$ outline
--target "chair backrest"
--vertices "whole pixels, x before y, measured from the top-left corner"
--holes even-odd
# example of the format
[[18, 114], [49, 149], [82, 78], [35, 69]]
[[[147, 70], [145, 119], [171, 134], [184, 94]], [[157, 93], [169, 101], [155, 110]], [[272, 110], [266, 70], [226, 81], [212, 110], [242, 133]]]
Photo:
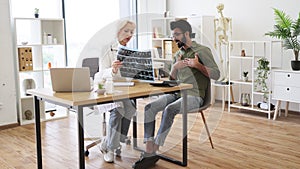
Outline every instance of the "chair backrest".
[[94, 78], [94, 76], [99, 70], [99, 58], [84, 58], [82, 62], [82, 67], [89, 67], [90, 69], [90, 77]]
[[190, 110], [189, 112], [197, 112], [202, 111], [208, 108], [209, 106], [210, 108], [211, 102], [211, 82], [209, 79], [208, 85], [206, 91], [206, 97], [204, 98], [204, 102], [202, 106], [197, 109]]
[[206, 91], [206, 97], [204, 98], [204, 102], [202, 106], [199, 108], [203, 110], [207, 108], [211, 105], [211, 82], [209, 79], [208, 85]]

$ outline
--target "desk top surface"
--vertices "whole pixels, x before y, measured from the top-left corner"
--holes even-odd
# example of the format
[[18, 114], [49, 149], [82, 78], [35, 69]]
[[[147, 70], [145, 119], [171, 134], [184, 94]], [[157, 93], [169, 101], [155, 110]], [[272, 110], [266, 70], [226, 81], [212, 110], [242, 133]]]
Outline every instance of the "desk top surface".
[[192, 88], [192, 84], [180, 84], [179, 86], [171, 87], [156, 87], [152, 86], [148, 83], [142, 82], [135, 82], [135, 85], [130, 87], [115, 87], [114, 89], [115, 93], [111, 94], [98, 95], [95, 91], [87, 92], [60, 92], [60, 93], [52, 91], [52, 89], [41, 88], [37, 89], [32, 89], [27, 91], [28, 93], [41, 98], [52, 101], [57, 102], [71, 106], [90, 105], [90, 104], [103, 103], [120, 100], [127, 98], [132, 98], [145, 97], [150, 95], [154, 95], [177, 91], [184, 90]]

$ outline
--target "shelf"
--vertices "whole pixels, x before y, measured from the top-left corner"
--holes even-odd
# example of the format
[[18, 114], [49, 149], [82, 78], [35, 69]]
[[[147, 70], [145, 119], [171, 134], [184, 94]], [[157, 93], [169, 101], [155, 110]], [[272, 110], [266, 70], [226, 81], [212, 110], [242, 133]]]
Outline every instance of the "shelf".
[[37, 73], [45, 71], [41, 69], [39, 70], [29, 70], [19, 71], [19, 73], [28, 73], [26, 74], [31, 73]]
[[242, 41], [238, 40], [232, 40], [229, 42], [234, 43], [253, 43], [251, 44], [258, 43], [268, 43], [272, 42], [275, 43], [277, 42], [281, 43], [283, 41], [279, 40], [265, 41], [246, 41], [240, 40]]
[[[258, 89], [264, 87], [257, 82], [258, 78], [257, 68], [258, 64], [258, 60], [261, 58], [266, 58], [269, 62], [269, 70], [271, 73], [272, 65], [272, 59], [274, 54], [275, 56], [275, 52], [278, 48], [276, 43], [281, 44], [281, 41], [229, 41], [229, 46], [233, 46], [233, 49], [229, 51], [229, 82], [235, 85], [233, 90], [237, 92], [238, 96], [242, 97], [241, 95], [245, 93], [249, 94], [250, 98], [242, 101], [250, 104], [250, 106], [243, 106], [239, 103], [229, 104], [228, 109], [230, 113], [230, 107], [248, 110], [262, 112], [268, 114], [268, 119], [271, 119], [271, 114], [275, 111], [269, 110], [264, 110], [257, 107], [255, 103], [263, 101], [266, 99], [268, 104], [271, 104], [271, 99], [272, 93], [270, 91], [266, 92], [259, 91], [255, 91], [257, 85]], [[272, 82], [272, 78], [269, 73], [266, 81], [267, 89], [271, 90]], [[241, 80], [241, 77], [245, 71], [248, 71], [248, 78], [251, 80], [245, 81]], [[246, 56], [240, 56], [244, 51]], [[229, 95], [227, 100], [231, 101]]]
[[259, 108], [255, 105], [243, 106], [239, 103], [232, 103], [234, 104], [230, 104], [230, 107], [242, 109], [248, 110], [257, 111], [269, 114], [270, 113], [274, 113], [274, 110], [269, 110], [271, 111], [267, 110], [264, 110]]
[[29, 120], [23, 119], [21, 123], [23, 125], [35, 123], [35, 119]]
[[229, 81], [232, 82], [234, 84], [239, 84], [252, 85], [252, 81], [250, 80], [246, 81], [246, 82], [242, 80], [233, 80]]
[[[25, 120], [28, 119], [34, 119], [34, 110], [35, 110], [33, 98], [32, 96], [27, 96], [25, 92], [29, 89], [40, 88], [47, 88], [51, 87], [50, 75], [48, 66], [50, 62], [52, 67], [66, 67], [66, 62], [64, 24], [64, 20], [61, 18], [14, 18], [14, 41], [16, 53], [17, 76], [17, 80], [19, 83], [18, 93], [19, 121], [21, 125], [26, 124], [33, 123], [35, 120]], [[45, 112], [47, 103], [41, 102], [40, 104], [41, 120], [46, 120], [48, 118]], [[50, 34], [53, 38], [49, 45], [47, 44], [49, 37], [43, 36]], [[55, 118], [48, 117], [50, 119], [57, 119], [64, 116], [60, 115]], [[52, 41], [55, 37], [56, 41]], [[66, 117], [66, 113], [65, 112], [64, 117]]]
[[260, 95], [269, 94], [269, 92], [255, 91], [254, 90], [253, 94]]
[[58, 44], [33, 44], [21, 45], [17, 45], [18, 48], [27, 47], [36, 47], [51, 46], [60, 46], [65, 45], [60, 43]]
[[153, 58], [153, 61], [161, 61], [165, 62], [164, 61], [170, 62], [174, 61], [170, 59], [156, 58]]
[[252, 61], [253, 57], [251, 56], [230, 56], [230, 58], [237, 59], [251, 59]]
[[153, 41], [157, 41], [168, 40], [172, 40], [172, 38], [165, 37], [162, 37], [158, 38], [152, 38]]
[[63, 19], [59, 18], [28, 18], [22, 17], [18, 17], [14, 19], [21, 20], [34, 20], [47, 21], [51, 20], [54, 21], [63, 21]]
[[31, 96], [27, 96], [23, 95], [19, 98], [22, 99], [33, 99], [33, 96], [29, 95]]

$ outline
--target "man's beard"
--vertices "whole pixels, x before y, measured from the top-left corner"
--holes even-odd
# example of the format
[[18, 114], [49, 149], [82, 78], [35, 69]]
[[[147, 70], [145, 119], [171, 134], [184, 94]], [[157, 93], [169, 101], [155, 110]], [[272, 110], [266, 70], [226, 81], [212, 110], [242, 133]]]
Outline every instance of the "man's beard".
[[176, 40], [176, 45], [177, 43], [178, 48], [182, 48], [185, 44], [186, 42], [186, 38], [184, 37], [183, 36], [182, 40]]

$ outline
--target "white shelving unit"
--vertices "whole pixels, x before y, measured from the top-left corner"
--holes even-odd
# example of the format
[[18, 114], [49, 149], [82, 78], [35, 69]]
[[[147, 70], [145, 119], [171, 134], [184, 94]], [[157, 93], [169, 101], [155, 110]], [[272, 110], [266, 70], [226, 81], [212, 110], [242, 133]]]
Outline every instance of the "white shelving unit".
[[[229, 41], [229, 46], [233, 46], [233, 49], [229, 51], [229, 83], [232, 83], [234, 88], [233, 89], [235, 94], [237, 94], [239, 99], [235, 102], [231, 104], [231, 98], [228, 93], [228, 99], [230, 104], [228, 106], [228, 110], [230, 113], [230, 108], [235, 108], [248, 110], [257, 111], [268, 114], [268, 119], [271, 119], [271, 115], [275, 110], [271, 110], [271, 106], [268, 106], [268, 109], [262, 109], [257, 107], [257, 103], [265, 101], [263, 97], [267, 97], [267, 104], [270, 105], [271, 101], [272, 88], [271, 71], [272, 67], [277, 67], [272, 64], [272, 58], [281, 58], [281, 56], [277, 56], [282, 54], [282, 41]], [[257, 75], [256, 70], [258, 65], [257, 61], [261, 58], [266, 58], [269, 62], [270, 71], [266, 82], [268, 90], [263, 92], [259, 87], [257, 89], [255, 84], [257, 79]], [[247, 106], [243, 106], [241, 103], [241, 94], [244, 93], [250, 94], [250, 104]], [[249, 81], [242, 81], [242, 74], [244, 71], [248, 71]], [[245, 49], [246, 56], [241, 56], [241, 51]]]
[[[19, 84], [19, 90], [17, 90], [19, 115], [18, 114], [19, 123], [22, 125], [34, 122], [34, 108], [33, 97], [25, 92], [27, 89], [36, 88], [51, 88], [51, 84], [49, 68], [52, 67], [65, 67], [66, 63], [65, 46], [64, 23], [64, 19], [24, 18], [14, 18], [15, 46], [16, 48], [17, 72]], [[42, 120], [46, 120], [55, 119], [67, 116], [67, 111], [54, 111], [60, 109], [58, 106], [47, 103], [41, 103], [41, 112], [45, 112], [41, 116]], [[51, 117], [47, 114], [53, 115]]]

